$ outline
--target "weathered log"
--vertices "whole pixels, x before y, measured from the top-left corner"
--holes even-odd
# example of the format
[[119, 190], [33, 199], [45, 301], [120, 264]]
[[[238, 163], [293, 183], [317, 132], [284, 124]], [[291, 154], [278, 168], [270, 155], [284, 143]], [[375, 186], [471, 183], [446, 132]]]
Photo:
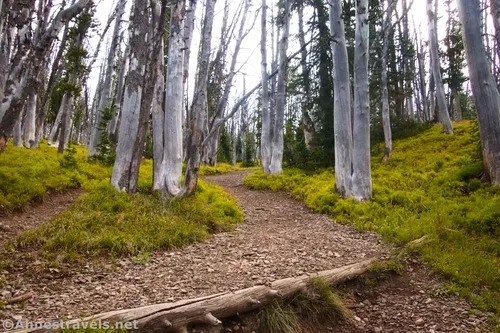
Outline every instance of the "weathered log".
[[[67, 322], [65, 327], [83, 327], [82, 323], [96, 322], [101, 323], [129, 323], [134, 326], [134, 332], [186, 332], [189, 325], [197, 324], [220, 325], [222, 319], [261, 308], [270, 303], [278, 297], [287, 297], [307, 288], [308, 282], [311, 277], [319, 277], [331, 284], [337, 284], [357, 277], [368, 271], [376, 259], [370, 259], [361, 262], [309, 275], [304, 275], [297, 277], [278, 280], [268, 285], [260, 285], [232, 292], [227, 292], [194, 299], [148, 306], [132, 309], [114, 311], [95, 315], [87, 318]], [[56, 329], [44, 329], [30, 329], [14, 331], [20, 333], [34, 332], [41, 333], [56, 332]]]

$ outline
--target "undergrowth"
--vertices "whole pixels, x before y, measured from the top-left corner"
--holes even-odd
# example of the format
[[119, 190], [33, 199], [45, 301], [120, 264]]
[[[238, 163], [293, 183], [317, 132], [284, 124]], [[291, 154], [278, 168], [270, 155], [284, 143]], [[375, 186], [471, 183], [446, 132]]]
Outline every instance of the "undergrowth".
[[[194, 196], [177, 200], [166, 200], [158, 193], [151, 193], [152, 179], [152, 161], [145, 159], [141, 165], [137, 194], [129, 194], [117, 191], [109, 182], [112, 167], [103, 163], [86, 161], [86, 149], [80, 146], [70, 146], [63, 155], [58, 155], [55, 148], [42, 144], [39, 149], [27, 149], [9, 145], [0, 156], [0, 213], [8, 213], [24, 207], [37, 200], [41, 200], [47, 193], [81, 187], [86, 191], [68, 210], [51, 221], [18, 237], [12, 244], [18, 249], [40, 249], [43, 256], [50, 260], [73, 262], [104, 255], [117, 256], [133, 256], [137, 262], [146, 261], [152, 251], [181, 246], [205, 239], [209, 234], [230, 229], [232, 225], [243, 220], [243, 215], [233, 199], [218, 186], [206, 183], [201, 180]], [[236, 170], [241, 168], [223, 164], [213, 167], [201, 166], [200, 174], [217, 174]]]
[[318, 212], [329, 214], [338, 223], [351, 223], [360, 229], [377, 231], [388, 241], [404, 244], [428, 234], [431, 240], [418, 247], [417, 251], [435, 270], [451, 280], [456, 291], [470, 300], [481, 309], [500, 313], [500, 241], [500, 188], [480, 182], [481, 166], [478, 157], [476, 132], [470, 122], [455, 123], [455, 134], [444, 135], [440, 126], [436, 126], [416, 136], [394, 141], [394, 154], [388, 162], [382, 163], [382, 154], [374, 155], [372, 160], [373, 198], [370, 202], [358, 203], [350, 199], [342, 199], [334, 190], [334, 172], [331, 168], [311, 173], [296, 169], [287, 169], [280, 176], [268, 176], [259, 171], [245, 178], [245, 185], [255, 189], [285, 190]]
[[138, 261], [144, 260], [149, 252], [181, 246], [205, 239], [209, 234], [230, 229], [232, 225], [242, 221], [243, 215], [233, 199], [219, 187], [200, 180], [195, 196], [176, 200], [166, 200], [158, 193], [151, 193], [151, 161], [147, 160], [141, 165], [140, 174], [139, 193], [129, 194], [117, 191], [110, 183], [108, 179], [91, 181], [84, 184], [85, 194], [67, 211], [52, 221], [22, 235], [14, 242], [17, 248], [35, 247], [40, 249], [46, 258], [73, 262], [104, 255], [119, 256], [136, 256]]
[[[83, 186], [85, 182], [92, 180], [103, 180], [111, 178], [112, 164], [97, 159], [87, 160], [87, 150], [83, 146], [70, 145], [61, 156], [57, 154], [57, 148], [48, 146], [44, 141], [38, 149], [27, 149], [23, 147], [15, 147], [10, 143], [0, 155], [0, 215], [4, 215], [24, 208], [33, 202], [40, 201], [50, 192], [60, 192], [70, 189], [79, 188]], [[242, 170], [241, 166], [233, 166], [224, 163], [220, 163], [215, 166], [200, 166], [200, 175], [213, 175]], [[150, 183], [151, 174], [147, 171], [141, 175], [140, 183], [143, 190], [148, 190], [146, 185]], [[152, 160], [144, 160], [143, 164], [152, 168]]]
[[57, 148], [49, 147], [46, 143], [42, 143], [38, 149], [28, 149], [21, 147], [14, 147], [10, 143], [0, 155], [0, 215], [24, 208], [32, 202], [42, 200], [48, 192], [58, 192], [82, 186], [88, 179], [102, 179], [109, 178], [111, 174], [110, 169], [97, 163], [86, 162], [85, 151], [82, 147], [71, 147], [62, 156], [57, 154]]
[[317, 328], [326, 323], [331, 323], [348, 320], [352, 317], [352, 313], [344, 303], [341, 298], [329, 285], [327, 281], [317, 277], [309, 279], [307, 288], [303, 291], [298, 292], [285, 299], [275, 301], [260, 312], [261, 331], [264, 333], [288, 333], [317, 332]]

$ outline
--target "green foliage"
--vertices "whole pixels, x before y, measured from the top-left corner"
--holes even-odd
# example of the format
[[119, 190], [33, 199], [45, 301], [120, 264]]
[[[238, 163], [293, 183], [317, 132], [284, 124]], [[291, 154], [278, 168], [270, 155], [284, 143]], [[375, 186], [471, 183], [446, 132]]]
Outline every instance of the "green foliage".
[[217, 163], [217, 165], [216, 166], [212, 166], [204, 165], [200, 166], [199, 174], [202, 175], [212, 175], [221, 174], [234, 171], [241, 170], [242, 170], [242, 168], [225, 163]]
[[[243, 215], [233, 199], [220, 188], [200, 180], [195, 196], [177, 200], [166, 200], [157, 193], [145, 193], [129, 194], [117, 191], [107, 179], [91, 181], [84, 183], [85, 194], [67, 211], [52, 221], [22, 235], [14, 242], [18, 248], [33, 247], [40, 248], [44, 256], [49, 259], [60, 258], [72, 262], [103, 255], [122, 256], [135, 256], [140, 261], [146, 260], [147, 254], [157, 250], [168, 249], [203, 240], [212, 233], [228, 230], [243, 219]], [[143, 191], [147, 191], [151, 186], [152, 181], [151, 160], [141, 164], [141, 182], [138, 187]]]
[[389, 241], [403, 245], [426, 234], [432, 240], [423, 244], [416, 249], [434, 269], [449, 278], [460, 287], [460, 293], [482, 308], [500, 313], [499, 303], [490, 301], [500, 298], [500, 262], [498, 258], [500, 254], [500, 203], [499, 199], [500, 188], [481, 183], [478, 178], [481, 173], [481, 163], [476, 156], [477, 145], [471, 135], [472, 122], [455, 123], [455, 135], [443, 135], [441, 127], [435, 126], [411, 138], [395, 141], [393, 157], [387, 163], [382, 163], [381, 149], [375, 146], [373, 151], [380, 151], [372, 158], [373, 198], [370, 202], [358, 203], [351, 199], [342, 199], [334, 190], [334, 177], [332, 168], [310, 173], [295, 169], [286, 169], [281, 176], [267, 176], [259, 171], [244, 179], [247, 186], [257, 189], [285, 190], [318, 212], [329, 214], [339, 223], [351, 223], [360, 229], [376, 231]]
[[218, 161], [224, 163], [232, 163], [232, 151], [231, 136], [228, 132], [224, 126], [223, 126], [221, 130], [220, 141], [219, 146], [218, 157]]
[[243, 157], [242, 166], [245, 167], [252, 167], [256, 165], [255, 156], [255, 136], [251, 133], [246, 133], [244, 139], [245, 145], [244, 143], [244, 148], [242, 153]]
[[[111, 105], [103, 110], [100, 121], [99, 126], [100, 133], [99, 142], [97, 146], [97, 154], [91, 158], [96, 160], [108, 165], [112, 165], [114, 163], [116, 156], [116, 144], [110, 140], [107, 129], [108, 129], [108, 125], [114, 115], [115, 109], [115, 105], [114, 100]], [[152, 156], [147, 154], [148, 149], [147, 148], [145, 154], [147, 158]], [[148, 143], [153, 140], [147, 140]]]
[[78, 162], [76, 158], [77, 151], [73, 144], [70, 142], [65, 150], [65, 151], [62, 157], [60, 158], [59, 163], [62, 168], [69, 169], [77, 169], [78, 165]]
[[96, 163], [89, 163], [85, 161], [85, 149], [71, 145], [62, 157], [58, 156], [57, 149], [42, 143], [39, 149], [25, 149], [8, 145], [0, 156], [0, 215], [24, 208], [32, 202], [42, 200], [48, 192], [57, 192], [72, 188], [80, 187], [87, 179], [104, 179], [110, 177], [110, 170]]

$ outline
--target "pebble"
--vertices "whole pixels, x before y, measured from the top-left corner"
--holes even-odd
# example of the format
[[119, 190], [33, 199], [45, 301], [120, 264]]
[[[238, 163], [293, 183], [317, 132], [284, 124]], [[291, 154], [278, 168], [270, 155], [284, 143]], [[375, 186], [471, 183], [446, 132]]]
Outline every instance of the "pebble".
[[416, 320], [415, 323], [417, 326], [422, 326], [424, 323], [424, 319], [422, 318], [420, 318]]

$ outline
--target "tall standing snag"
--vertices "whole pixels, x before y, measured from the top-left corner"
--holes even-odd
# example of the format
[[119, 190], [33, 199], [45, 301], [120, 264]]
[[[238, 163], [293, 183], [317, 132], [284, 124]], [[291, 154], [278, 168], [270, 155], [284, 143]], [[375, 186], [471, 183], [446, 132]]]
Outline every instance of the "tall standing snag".
[[390, 32], [392, 28], [392, 13], [397, 2], [396, 0], [388, 0], [386, 15], [383, 24], [383, 41], [381, 59], [381, 88], [382, 110], [382, 120], [384, 135], [384, 155], [383, 160], [386, 161], [392, 156], [392, 135], [390, 117], [388, 85], [388, 74], [387, 61]]
[[500, 185], [500, 94], [497, 88], [495, 80], [490, 70], [488, 61], [486, 54], [481, 31], [481, 23], [478, 0], [458, 0], [459, 13], [462, 24], [462, 30], [465, 44], [466, 56], [475, 105], [477, 109], [484, 166], [485, 175], [490, 179], [493, 184]]
[[352, 184], [353, 196], [358, 200], [367, 200], [371, 198], [372, 194], [372, 190], [370, 158], [370, 107], [369, 84], [368, 70], [369, 54], [369, 23], [368, 19], [369, 15], [368, 0], [358, 0], [356, 3], [356, 26], [355, 37], [354, 60], [354, 106], [353, 129], [353, 171]]
[[332, 43], [334, 92], [334, 124], [335, 146], [335, 173], [336, 189], [342, 196], [351, 196], [352, 172], [352, 149], [353, 145], [352, 138], [351, 99], [348, 58], [345, 38], [344, 23], [342, 16], [342, 6], [340, 0], [330, 0], [330, 23]]
[[210, 60], [212, 32], [215, 6], [215, 0], [206, 0], [205, 15], [202, 33], [202, 38], [200, 59], [191, 111], [190, 136], [188, 140], [185, 179], [185, 184], [183, 190], [184, 194], [189, 195], [194, 194], [196, 188], [198, 177], [198, 173], [201, 160], [203, 137], [203, 130], [206, 125], [207, 119], [207, 115], [206, 111], [207, 105], [207, 88]]
[[184, 38], [185, 0], [176, 0], [171, 3], [170, 20], [170, 29], [168, 59], [167, 68], [165, 94], [164, 144], [164, 152], [162, 166], [162, 173], [158, 187], [168, 196], [178, 196], [181, 190], [181, 186], [183, 143], [182, 123], [183, 119], [183, 94], [184, 90], [183, 85]]
[[133, 8], [131, 14], [129, 30], [130, 36], [129, 70], [124, 89], [122, 108], [122, 115], [119, 130], [119, 137], [116, 150], [116, 158], [111, 179], [111, 184], [116, 188], [122, 191], [131, 192], [135, 191], [137, 184], [132, 180], [138, 178], [131, 173], [135, 171], [134, 151], [138, 148], [139, 143], [140, 118], [147, 116], [140, 112], [145, 110], [141, 106], [143, 94], [144, 77], [146, 73], [146, 67], [148, 56], [148, 52], [147, 37], [150, 32], [149, 21], [150, 13], [147, 1], [137, 0], [133, 4]]
[[427, 0], [427, 8], [429, 36], [429, 42], [430, 56], [432, 68], [432, 75], [434, 79], [436, 91], [436, 95], [439, 112], [439, 119], [443, 126], [444, 131], [447, 135], [453, 133], [453, 128], [449, 114], [445, 95], [444, 86], [441, 75], [439, 53], [437, 30], [437, 21], [436, 12], [433, 8], [433, 0]]
[[285, 0], [284, 5], [281, 39], [279, 43], [279, 58], [276, 101], [276, 112], [274, 121], [273, 136], [271, 142], [272, 146], [271, 157], [271, 162], [269, 168], [270, 174], [282, 174], [283, 150], [283, 130], [286, 101], [286, 83], [288, 62], [287, 55], [290, 22], [291, 0]]
[[261, 59], [261, 72], [262, 94], [262, 116], [261, 157], [261, 161], [264, 173], [269, 174], [270, 170], [269, 169], [271, 161], [271, 117], [269, 105], [269, 89], [267, 67], [267, 9], [266, 0], [262, 0], [261, 19], [261, 39], [260, 43]]

